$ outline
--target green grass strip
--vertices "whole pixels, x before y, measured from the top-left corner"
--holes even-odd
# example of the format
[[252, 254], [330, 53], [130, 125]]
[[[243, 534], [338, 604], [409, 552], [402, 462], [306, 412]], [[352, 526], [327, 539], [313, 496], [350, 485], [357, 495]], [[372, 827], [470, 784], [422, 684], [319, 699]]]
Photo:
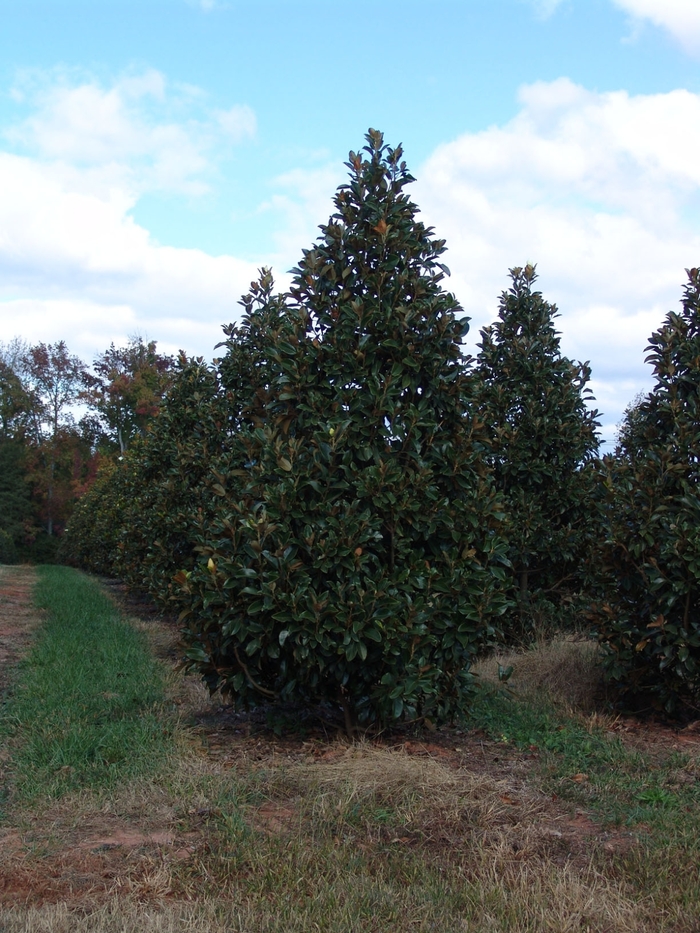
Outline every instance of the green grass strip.
[[77, 789], [107, 787], [156, 771], [172, 750], [172, 717], [164, 713], [164, 685], [162, 669], [151, 655], [145, 637], [126, 622], [95, 581], [74, 569], [55, 566], [40, 567], [35, 603], [48, 614], [35, 646], [21, 666], [19, 681], [3, 712], [2, 730], [10, 739], [12, 750], [12, 795], [17, 798], [56, 797]]
[[[470, 713], [469, 725], [479, 727], [494, 738], [521, 749], [535, 749], [540, 753], [546, 789], [596, 812], [605, 822], [632, 827], [642, 824], [658, 842], [686, 837], [694, 851], [700, 851], [700, 783], [688, 775], [687, 765], [694, 765], [689, 756], [672, 749], [652, 759], [648, 754], [625, 747], [618, 737], [607, 734], [600, 728], [587, 729], [581, 718], [567, 715], [545, 702], [540, 703], [510, 696], [507, 691], [484, 689], [478, 693]], [[576, 782], [575, 776], [586, 775], [585, 783]]]

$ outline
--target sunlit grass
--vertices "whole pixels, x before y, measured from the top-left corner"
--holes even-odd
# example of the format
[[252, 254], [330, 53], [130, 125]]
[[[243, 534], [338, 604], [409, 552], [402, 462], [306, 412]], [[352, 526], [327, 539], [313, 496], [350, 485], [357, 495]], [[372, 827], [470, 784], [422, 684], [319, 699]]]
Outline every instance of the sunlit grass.
[[12, 793], [16, 798], [55, 797], [81, 787], [111, 786], [159, 767], [172, 749], [172, 717], [164, 708], [163, 670], [151, 655], [146, 638], [126, 622], [95, 581], [69, 567], [40, 567], [36, 598], [38, 606], [46, 611], [46, 621], [36, 637], [36, 644], [22, 663], [18, 682], [3, 711], [2, 731], [9, 739], [13, 754]]

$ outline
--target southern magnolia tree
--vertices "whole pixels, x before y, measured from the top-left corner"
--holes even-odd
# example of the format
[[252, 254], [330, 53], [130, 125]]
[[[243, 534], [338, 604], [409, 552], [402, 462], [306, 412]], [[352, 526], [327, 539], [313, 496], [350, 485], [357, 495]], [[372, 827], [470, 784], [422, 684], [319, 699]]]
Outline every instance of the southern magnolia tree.
[[670, 711], [685, 701], [696, 707], [700, 696], [700, 270], [689, 269], [680, 313], [669, 312], [663, 326], [650, 337], [647, 360], [654, 366], [655, 385], [647, 397], [636, 402], [628, 411], [616, 458], [606, 458], [608, 533], [602, 553], [607, 592], [596, 613], [599, 636], [605, 648], [608, 673], [637, 704], [660, 706]]
[[596, 540], [595, 510], [590, 506], [594, 475], [590, 467], [598, 448], [596, 412], [587, 408], [589, 365], [574, 362], [561, 355], [559, 337], [553, 323], [558, 310], [532, 288], [536, 278], [534, 265], [510, 270], [512, 286], [500, 296], [499, 321], [483, 330], [476, 368], [482, 384], [481, 414], [492, 436], [490, 456], [496, 487], [503, 497], [508, 518], [509, 593], [518, 604], [522, 626], [526, 632], [545, 597], [550, 605], [580, 587], [583, 569]]
[[227, 417], [216, 372], [200, 359], [188, 359], [182, 354], [170, 372], [170, 387], [143, 436], [137, 434], [122, 457], [104, 464], [97, 480], [79, 502], [61, 543], [60, 557], [96, 572], [119, 576], [131, 586], [148, 591], [158, 600], [166, 603], [172, 600], [173, 575], [180, 568], [195, 565], [194, 530], [202, 499], [208, 496], [206, 480], [210, 470], [210, 461], [219, 454], [225, 442]]
[[[441, 722], [465, 710], [470, 693], [469, 663], [508, 604], [502, 594], [504, 548], [500, 533], [500, 506], [482, 457], [482, 434], [472, 415], [472, 385], [460, 349], [468, 326], [454, 297], [442, 289], [444, 244], [417, 220], [417, 209], [404, 190], [411, 180], [400, 150], [386, 146], [380, 133], [370, 130], [363, 153], [350, 153], [350, 180], [337, 191], [334, 213], [314, 247], [304, 252], [288, 296], [273, 296], [271, 276], [265, 271], [243, 302], [246, 312], [242, 328], [229, 330], [221, 381], [232, 387], [232, 418], [237, 428], [228, 451], [214, 464], [217, 507], [201, 521], [199, 566], [179, 576], [191, 603], [185, 613], [187, 655], [213, 688], [220, 686], [245, 705], [271, 698], [340, 704], [350, 732], [356, 724], [422, 718]], [[264, 361], [264, 370], [247, 371], [251, 351]]]

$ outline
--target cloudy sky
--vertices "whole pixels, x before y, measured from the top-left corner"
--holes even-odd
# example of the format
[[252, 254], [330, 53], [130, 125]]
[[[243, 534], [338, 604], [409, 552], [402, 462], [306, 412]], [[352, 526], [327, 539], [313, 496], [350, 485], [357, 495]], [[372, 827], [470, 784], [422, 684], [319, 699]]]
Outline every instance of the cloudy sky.
[[348, 150], [360, 148], [368, 126], [380, 128], [390, 144], [403, 143], [423, 217], [447, 242], [451, 287], [472, 319], [471, 346], [475, 349], [481, 327], [494, 320], [509, 267], [536, 261], [543, 295], [559, 307], [563, 347], [568, 356], [589, 361], [605, 438], [612, 439], [623, 408], [651, 382], [644, 355], [647, 338], [681, 297], [686, 267], [700, 264], [700, 0], [140, 0], [0, 0], [0, 340], [64, 341], [85, 360], [135, 334], [157, 340], [161, 349], [213, 357], [222, 324], [237, 318], [239, 298], [261, 265], [271, 265], [280, 285], [331, 210], [332, 194], [344, 178]]

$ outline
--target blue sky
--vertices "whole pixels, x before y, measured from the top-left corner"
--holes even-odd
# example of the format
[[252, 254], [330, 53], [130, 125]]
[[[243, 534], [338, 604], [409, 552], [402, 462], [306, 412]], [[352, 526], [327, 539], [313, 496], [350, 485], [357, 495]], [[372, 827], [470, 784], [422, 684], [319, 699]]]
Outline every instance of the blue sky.
[[382, 129], [389, 143], [402, 142], [416, 182], [412, 192], [427, 221], [447, 240], [451, 287], [472, 319], [471, 350], [479, 338], [479, 328], [492, 321], [511, 266], [537, 261], [541, 290], [559, 309], [564, 352], [592, 363], [594, 389], [608, 440], [626, 404], [651, 381], [643, 359], [646, 339], [680, 298], [686, 267], [700, 263], [700, 3], [696, 0], [358, 0], [256, 0], [106, 0], [90, 2], [0, 0], [0, 339], [64, 340], [85, 359], [137, 332], [158, 341], [162, 349], [212, 356], [222, 325], [238, 316], [237, 300], [261, 264], [272, 265], [280, 285], [329, 212], [348, 151], [360, 147], [369, 125]]

